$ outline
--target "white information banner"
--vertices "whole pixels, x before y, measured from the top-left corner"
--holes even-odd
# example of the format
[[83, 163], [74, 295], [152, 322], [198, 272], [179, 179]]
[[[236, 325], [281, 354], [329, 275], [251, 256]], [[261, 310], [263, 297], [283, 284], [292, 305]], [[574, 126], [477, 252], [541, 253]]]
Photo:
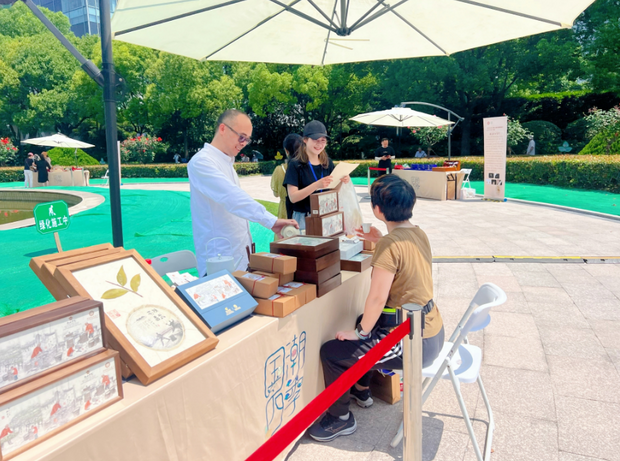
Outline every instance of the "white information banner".
[[507, 135], [507, 116], [501, 116], [503, 117], [483, 118], [484, 128], [484, 197], [489, 199], [498, 200], [504, 200], [506, 169]]

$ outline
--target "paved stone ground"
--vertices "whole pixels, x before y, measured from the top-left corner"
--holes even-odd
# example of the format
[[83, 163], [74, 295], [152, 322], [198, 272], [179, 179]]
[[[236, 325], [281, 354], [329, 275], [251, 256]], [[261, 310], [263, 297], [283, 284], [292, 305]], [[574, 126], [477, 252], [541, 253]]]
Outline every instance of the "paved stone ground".
[[[496, 419], [492, 461], [540, 460], [545, 461], [620, 461], [620, 264], [548, 263], [438, 263], [433, 265], [436, 300], [444, 319], [447, 337], [451, 333], [479, 286], [491, 281], [506, 290], [508, 302], [493, 311], [491, 324], [484, 330], [470, 336], [470, 341], [484, 349], [482, 375]], [[414, 221], [428, 233], [435, 255], [582, 256], [620, 256], [620, 221], [557, 209], [514, 202], [498, 203], [479, 200], [442, 202], [420, 199], [414, 210]], [[322, 445], [303, 435], [288, 457], [288, 461], [376, 461], [402, 459], [402, 444], [392, 450], [389, 444], [401, 420], [402, 404], [388, 405], [376, 399], [372, 408], [364, 409], [351, 405], [359, 427], [355, 434]], [[472, 461], [475, 456], [450, 382], [441, 381], [423, 408], [424, 460]], [[462, 390], [480, 440], [486, 429], [487, 415], [476, 385], [463, 385]], [[267, 176], [241, 179], [242, 186], [255, 198], [274, 201]], [[364, 219], [375, 223], [365, 188], [358, 188]], [[189, 187], [175, 183], [174, 187]]]

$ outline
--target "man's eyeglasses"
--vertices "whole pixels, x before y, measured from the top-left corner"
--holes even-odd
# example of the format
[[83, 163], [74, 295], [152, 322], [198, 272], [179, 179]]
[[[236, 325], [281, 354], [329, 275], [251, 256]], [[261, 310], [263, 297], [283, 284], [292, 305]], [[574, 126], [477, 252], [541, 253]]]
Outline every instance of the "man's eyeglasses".
[[252, 141], [252, 138], [241, 134], [225, 123], [223, 123], [225, 126], [238, 136], [238, 142], [241, 143], [246, 143], [246, 145], [250, 145]]

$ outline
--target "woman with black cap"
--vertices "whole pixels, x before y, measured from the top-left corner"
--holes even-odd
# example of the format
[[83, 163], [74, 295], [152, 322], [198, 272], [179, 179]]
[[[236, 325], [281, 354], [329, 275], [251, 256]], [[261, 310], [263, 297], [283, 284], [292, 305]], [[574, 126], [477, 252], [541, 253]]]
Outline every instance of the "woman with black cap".
[[[303, 132], [303, 143], [299, 148], [294, 159], [290, 161], [283, 184], [287, 187], [288, 196], [292, 204], [293, 214], [292, 218], [298, 222], [300, 230], [305, 230], [305, 217], [310, 215], [310, 201], [309, 196], [313, 193], [328, 188], [333, 181], [331, 174], [335, 167], [325, 150], [328, 137], [325, 126], [321, 122], [314, 120], [305, 125]], [[342, 182], [349, 182], [349, 176], [343, 178], [336, 190], [340, 188]]]

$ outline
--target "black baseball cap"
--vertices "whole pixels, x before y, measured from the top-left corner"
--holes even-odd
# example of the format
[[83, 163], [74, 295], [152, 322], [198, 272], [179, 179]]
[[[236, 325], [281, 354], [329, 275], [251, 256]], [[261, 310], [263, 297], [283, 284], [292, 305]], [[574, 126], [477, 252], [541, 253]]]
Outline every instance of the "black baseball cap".
[[314, 140], [324, 137], [329, 138], [327, 134], [326, 129], [323, 123], [318, 121], [314, 120], [305, 125], [303, 132], [303, 137], [308, 137]]

